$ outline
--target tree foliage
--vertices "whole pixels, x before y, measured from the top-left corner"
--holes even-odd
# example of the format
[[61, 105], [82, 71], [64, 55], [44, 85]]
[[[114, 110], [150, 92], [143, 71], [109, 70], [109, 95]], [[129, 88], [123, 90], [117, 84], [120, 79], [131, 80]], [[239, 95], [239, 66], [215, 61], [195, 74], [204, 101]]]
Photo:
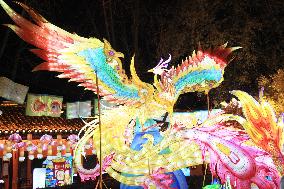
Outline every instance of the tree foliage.
[[284, 113], [284, 71], [283, 69], [279, 69], [275, 74], [265, 77], [266, 76], [261, 76], [258, 81], [259, 85], [259, 86], [264, 87], [264, 97], [274, 108], [277, 114], [279, 114]]
[[240, 1], [236, 0], [228, 1], [208, 1], [204, 0], [200, 1], [195, 0], [191, 1], [182, 0], [173, 7], [174, 11], [165, 13], [161, 20], [159, 40], [155, 51], [156, 57], [169, 53], [173, 54], [174, 62], [179, 63], [181, 59], [190, 54], [197, 46], [199, 42], [205, 48], [215, 47], [228, 41], [230, 46], [240, 46], [244, 48], [234, 53], [235, 58], [228, 66], [225, 71], [225, 79], [222, 85], [217, 89], [211, 91], [211, 98], [218, 102], [230, 99], [229, 90], [239, 89], [244, 90], [253, 95], [258, 94], [258, 87], [257, 80], [262, 75], [266, 76], [275, 73], [279, 68], [283, 68], [283, 53], [284, 47], [283, 30], [283, 10], [284, 4], [280, 1]]

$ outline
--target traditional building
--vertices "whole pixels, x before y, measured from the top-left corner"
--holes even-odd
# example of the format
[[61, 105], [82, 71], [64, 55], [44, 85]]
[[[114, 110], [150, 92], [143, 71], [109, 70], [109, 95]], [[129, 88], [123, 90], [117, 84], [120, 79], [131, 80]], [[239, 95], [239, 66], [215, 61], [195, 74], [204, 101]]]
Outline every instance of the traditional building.
[[[10, 188], [14, 189], [21, 188], [32, 188], [32, 171], [33, 167], [40, 166], [43, 160], [40, 160], [50, 156], [71, 156], [77, 141], [77, 134], [84, 124], [83, 120], [79, 119], [67, 119], [63, 118], [64, 114], [60, 117], [32, 116], [25, 116], [25, 107], [20, 105], [9, 102], [1, 102], [0, 107], [2, 115], [0, 115], [0, 157], [1, 161], [0, 166], [0, 177], [5, 183], [0, 183], [0, 187], [7, 189]], [[92, 140], [90, 143], [86, 145], [86, 154], [93, 154], [92, 144]]]

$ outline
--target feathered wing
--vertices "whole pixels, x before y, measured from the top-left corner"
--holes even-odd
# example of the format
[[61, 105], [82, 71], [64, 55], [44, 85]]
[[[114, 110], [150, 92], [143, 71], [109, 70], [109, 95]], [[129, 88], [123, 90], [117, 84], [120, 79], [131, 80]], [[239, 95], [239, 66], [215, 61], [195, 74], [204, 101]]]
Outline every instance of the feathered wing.
[[260, 101], [258, 102], [251, 96], [245, 92], [236, 90], [231, 92], [234, 95], [238, 98], [242, 106], [243, 112], [246, 119], [246, 122], [242, 124], [248, 134], [254, 143], [269, 153], [273, 156], [273, 160], [280, 174], [283, 175], [284, 173], [284, 154], [282, 150], [284, 143], [284, 126], [283, 115], [277, 120], [275, 113], [271, 105], [260, 96]]
[[[99, 94], [111, 102], [121, 104], [133, 104], [140, 101], [141, 99], [138, 92], [145, 84], [140, 80], [134, 84], [133, 82], [129, 80], [124, 71], [122, 65], [120, 58], [123, 57], [123, 53], [116, 52], [106, 40], [101, 41], [96, 38], [86, 38], [78, 36], [79, 35], [69, 33], [58, 27], [50, 23], [32, 9], [21, 3], [17, 3], [22, 6], [33, 19], [34, 23], [29, 21], [18, 14], [13, 10], [2, 0], [0, 0], [0, 4], [15, 23], [15, 25], [6, 25], [10, 28], [22, 39], [38, 48], [30, 50], [45, 61], [45, 62], [34, 68], [34, 71], [41, 70], [46, 70], [60, 72], [62, 73], [57, 76], [60, 78], [69, 78], [69, 81], [79, 82], [79, 85], [85, 87], [85, 89], [90, 90], [97, 94], [96, 81], [96, 74], [97, 74], [99, 90]], [[135, 69], [133, 64], [132, 74], [135, 74]]]
[[155, 84], [156, 88], [160, 91], [166, 91], [172, 98], [174, 102], [179, 96], [181, 94], [189, 92], [203, 92], [207, 93], [210, 89], [218, 87], [223, 80], [224, 70], [229, 61], [227, 59], [228, 55], [233, 51], [242, 47], [226, 48], [227, 43], [212, 50], [203, 51], [201, 48], [197, 52], [193, 51], [192, 56], [187, 57], [186, 60], [176, 67], [173, 67], [163, 74], [161, 76], [160, 80], [155, 79]]

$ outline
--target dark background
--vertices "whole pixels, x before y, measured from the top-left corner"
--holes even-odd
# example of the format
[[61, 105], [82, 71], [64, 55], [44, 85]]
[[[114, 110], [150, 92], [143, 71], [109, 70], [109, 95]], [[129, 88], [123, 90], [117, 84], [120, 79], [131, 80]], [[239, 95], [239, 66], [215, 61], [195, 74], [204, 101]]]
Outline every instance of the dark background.
[[[168, 58], [168, 54], [172, 54], [172, 65], [176, 65], [196, 48], [199, 42], [204, 48], [215, 47], [228, 41], [229, 46], [240, 46], [244, 48], [234, 53], [235, 58], [225, 69], [225, 79], [220, 87], [211, 91], [210, 95], [212, 106], [224, 100], [230, 99], [229, 91], [236, 89], [244, 90], [255, 96], [258, 92], [257, 80], [262, 75], [267, 76], [275, 73], [278, 69], [283, 68], [283, 58], [284, 42], [283, 38], [284, 8], [283, 0], [256, 0], [246, 1], [232, 0], [228, 1], [224, 0], [179, 0], [175, 1], [131, 0], [27, 0], [23, 1], [36, 10], [52, 23], [70, 32], [74, 32], [84, 37], [96, 37], [100, 39], [105, 38], [110, 41], [115, 50], [125, 53], [124, 67], [129, 74], [129, 64], [131, 56], [135, 53], [136, 57], [136, 70], [143, 81], [152, 82], [154, 76], [146, 71], [156, 65], [161, 57]], [[94, 94], [88, 91], [84, 91], [82, 87], [77, 87], [75, 83], [69, 83], [65, 80], [56, 78], [56, 73], [42, 71], [36, 72], [31, 72], [32, 68], [39, 64], [41, 60], [27, 50], [32, 47], [23, 41], [7, 28], [1, 25], [0, 30], [0, 76], [5, 76], [19, 83], [29, 86], [31, 92], [58, 95], [64, 96], [65, 102], [94, 98]], [[177, 109], [189, 110], [206, 108], [206, 98], [205, 94], [191, 93], [180, 97], [176, 105]], [[11, 20], [1, 8], [0, 13], [0, 23], [12, 23]], [[22, 10], [9, 0], [5, 1], [18, 12], [23, 14]]]

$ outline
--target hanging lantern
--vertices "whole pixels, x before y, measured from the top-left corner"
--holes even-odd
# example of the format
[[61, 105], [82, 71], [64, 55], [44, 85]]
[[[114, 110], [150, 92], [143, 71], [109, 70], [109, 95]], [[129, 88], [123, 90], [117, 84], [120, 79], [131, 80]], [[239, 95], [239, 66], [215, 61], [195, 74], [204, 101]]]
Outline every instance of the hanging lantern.
[[5, 156], [7, 155], [3, 156], [3, 161], [9, 161], [9, 159]]
[[26, 146], [26, 143], [24, 142], [18, 142], [20, 143], [16, 143], [12, 145], [12, 149], [15, 151]]
[[25, 151], [24, 147], [20, 147], [22, 148], [19, 148], [19, 161], [22, 162], [25, 160], [25, 156], [24, 151]]
[[44, 158], [43, 157], [43, 154], [37, 154], [37, 158], [40, 159]]
[[29, 153], [28, 157], [31, 161], [32, 160], [35, 158], [34, 153], [37, 149], [37, 147], [38, 146], [34, 145], [30, 140], [29, 143], [27, 147], [28, 148], [26, 148]]
[[77, 135], [73, 134], [72, 134], [68, 136], [67, 140], [71, 142], [73, 144], [78, 142], [79, 138]]
[[53, 139], [51, 135], [44, 134], [40, 139], [41, 142], [45, 144], [47, 144], [51, 143]]
[[19, 161], [22, 162], [24, 162], [25, 158], [26, 157], [19, 157]]
[[29, 154], [28, 158], [31, 160], [35, 159], [34, 158], [34, 154]]
[[31, 143], [26, 147], [28, 148], [26, 148], [28, 152], [32, 152], [37, 150], [37, 146], [32, 143]]
[[6, 153], [5, 156], [8, 160], [9, 159], [12, 157], [12, 153], [8, 152], [10, 153]]
[[11, 134], [8, 139], [10, 141], [14, 143], [18, 143], [22, 141], [22, 140], [21, 136], [17, 133], [13, 133], [15, 134]]

